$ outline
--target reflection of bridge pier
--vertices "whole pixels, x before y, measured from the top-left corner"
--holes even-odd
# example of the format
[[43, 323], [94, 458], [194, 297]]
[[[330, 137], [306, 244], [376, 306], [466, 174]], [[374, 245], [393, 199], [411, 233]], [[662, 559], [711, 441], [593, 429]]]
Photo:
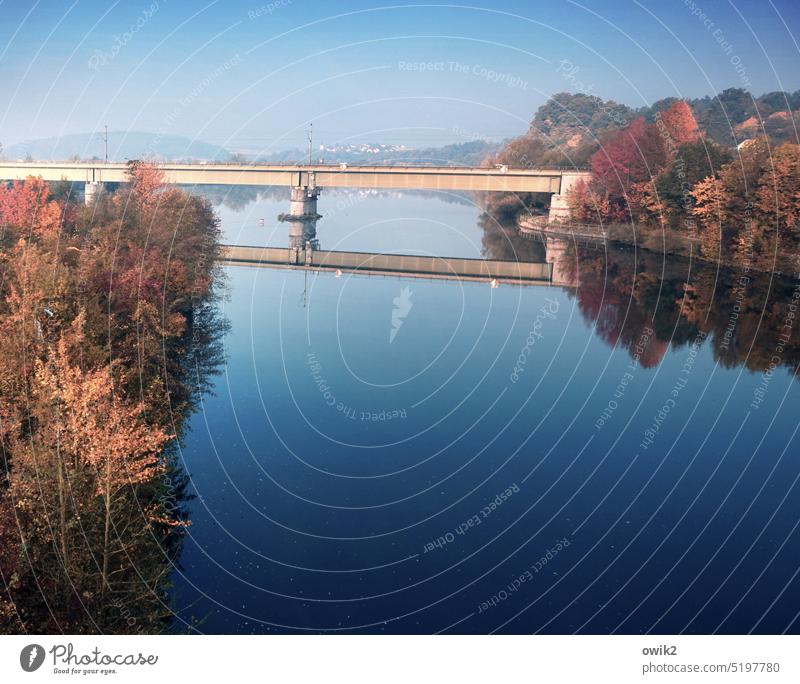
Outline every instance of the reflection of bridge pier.
[[301, 250], [315, 250], [319, 248], [319, 242], [316, 236], [316, 225], [321, 216], [317, 211], [317, 199], [321, 189], [313, 185], [306, 186], [295, 186], [291, 188], [290, 209], [289, 213], [283, 213], [278, 216], [279, 220], [289, 224], [289, 249], [296, 254]]
[[308, 243], [312, 246], [310, 247], [315, 250], [319, 248], [319, 242], [316, 236], [316, 221], [301, 221], [286, 219], [281, 219], [289, 224], [289, 248], [294, 249], [304, 249]]
[[545, 258], [546, 262], [552, 265], [552, 284], [578, 288], [579, 282], [579, 272], [575, 262], [575, 251], [569, 249], [572, 244], [568, 239], [562, 237], [544, 236], [544, 241], [546, 253]]
[[606, 245], [606, 237], [603, 229], [590, 230], [591, 226], [574, 226], [562, 223], [550, 224], [532, 219], [522, 219], [518, 225], [518, 233], [521, 237], [541, 243], [545, 248], [545, 261], [552, 265], [552, 284], [577, 288], [580, 283], [580, 271], [575, 248], [580, 247], [587, 249], [604, 250]]

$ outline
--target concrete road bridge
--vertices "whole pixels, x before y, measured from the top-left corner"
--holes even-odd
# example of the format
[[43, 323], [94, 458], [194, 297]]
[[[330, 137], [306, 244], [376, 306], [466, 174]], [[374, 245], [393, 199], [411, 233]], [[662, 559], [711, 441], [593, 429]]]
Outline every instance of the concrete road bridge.
[[[159, 164], [169, 183], [188, 185], [283, 185], [292, 188], [291, 215], [297, 218], [316, 216], [316, 201], [320, 189], [326, 187], [503, 192], [526, 193], [547, 193], [551, 195], [550, 221], [562, 220], [568, 216], [566, 193], [577, 181], [590, 178], [590, 172], [570, 169], [515, 169], [502, 166], [494, 168], [467, 167], [323, 165], [217, 164], [168, 164]], [[128, 166], [124, 163], [78, 162], [16, 162], [0, 161], [0, 180], [24, 179], [29, 176], [37, 176], [49, 181], [82, 182], [86, 184], [86, 202], [91, 203], [104, 182], [126, 182]]]

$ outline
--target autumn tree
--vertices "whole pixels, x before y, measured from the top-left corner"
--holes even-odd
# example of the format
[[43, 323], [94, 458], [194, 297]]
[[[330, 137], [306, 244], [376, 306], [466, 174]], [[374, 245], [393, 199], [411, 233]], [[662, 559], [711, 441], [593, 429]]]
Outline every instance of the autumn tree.
[[654, 177], [664, 168], [667, 160], [667, 149], [663, 138], [655, 125], [645, 123], [644, 117], [638, 117], [626, 128], [616, 133], [593, 155], [591, 162], [593, 177], [593, 184], [597, 192], [608, 195], [609, 211], [609, 219], [616, 221], [625, 221], [639, 214], [647, 200], [649, 189]]
[[662, 133], [668, 140], [669, 149], [676, 149], [683, 144], [697, 140], [700, 136], [697, 123], [690, 107], [685, 101], [679, 100], [657, 116], [657, 124]]
[[767, 267], [763, 227], [759, 224], [755, 211], [757, 196], [765, 164], [770, 156], [769, 145], [765, 138], [759, 138], [742, 146], [735, 157], [721, 168], [717, 178], [709, 177], [696, 184], [691, 192], [695, 205], [692, 210], [700, 228], [703, 254], [710, 259], [715, 254], [724, 261], [756, 267], [763, 265]]
[[571, 219], [577, 223], [594, 224], [602, 224], [609, 213], [608, 195], [594, 185], [581, 179], [572, 187], [567, 196]]
[[[800, 145], [786, 144], [775, 149], [770, 157], [764, 163], [764, 167], [756, 192], [756, 216], [762, 229], [761, 239], [766, 243], [761, 251], [767, 252], [767, 260], [771, 245], [782, 254], [796, 257], [800, 252]], [[800, 266], [787, 259], [782, 261], [782, 265], [787, 266], [792, 274], [800, 273]]]
[[[66, 337], [62, 336], [47, 360], [37, 363], [34, 396], [53, 413], [47, 434], [50, 447], [59, 451], [62, 459], [69, 459], [93, 471], [97, 494], [103, 500], [102, 589], [108, 588], [109, 563], [113, 552], [111, 544], [112, 509], [122, 489], [133, 488], [163, 472], [158, 455], [168, 438], [163, 430], [146, 425], [143, 420], [145, 408], [142, 404], [128, 405], [114, 393], [111, 370], [108, 366], [85, 372], [70, 362]], [[79, 344], [83, 336], [78, 334], [71, 344]]]
[[703, 179], [717, 175], [723, 166], [731, 160], [732, 156], [728, 150], [710, 141], [696, 140], [681, 144], [667, 169], [659, 175], [655, 182], [655, 188], [662, 211], [669, 222], [675, 227], [690, 232], [687, 228], [689, 224], [695, 217], [693, 212], [694, 198], [692, 191]]
[[692, 214], [699, 223], [701, 239], [701, 254], [706, 258], [718, 260], [720, 256], [720, 247], [722, 243], [722, 235], [723, 227], [726, 223], [726, 196], [722, 181], [713, 176], [709, 176], [695, 184], [691, 192], [694, 202]]
[[62, 207], [49, 197], [49, 185], [40, 178], [30, 177], [24, 181], [14, 181], [9, 188], [0, 182], [0, 225], [10, 231], [4, 237], [5, 242], [11, 242], [16, 239], [33, 237], [52, 241], [57, 235], [62, 220]]
[[160, 193], [166, 188], [165, 177], [164, 173], [157, 165], [140, 161], [130, 161], [128, 165], [128, 185], [126, 194], [138, 209], [145, 210], [152, 207], [158, 202]]

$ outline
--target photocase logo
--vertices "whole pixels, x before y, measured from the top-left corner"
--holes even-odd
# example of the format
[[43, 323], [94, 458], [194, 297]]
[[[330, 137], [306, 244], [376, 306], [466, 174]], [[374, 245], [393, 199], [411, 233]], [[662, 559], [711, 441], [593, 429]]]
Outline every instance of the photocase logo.
[[394, 307], [392, 311], [391, 329], [389, 339], [390, 343], [393, 342], [406, 317], [410, 311], [413, 305], [411, 298], [412, 293], [409, 286], [402, 288], [399, 295], [393, 299]]
[[45, 657], [45, 651], [43, 647], [37, 644], [32, 644], [23, 648], [20, 654], [20, 664], [23, 670], [27, 672], [34, 672], [43, 664]]

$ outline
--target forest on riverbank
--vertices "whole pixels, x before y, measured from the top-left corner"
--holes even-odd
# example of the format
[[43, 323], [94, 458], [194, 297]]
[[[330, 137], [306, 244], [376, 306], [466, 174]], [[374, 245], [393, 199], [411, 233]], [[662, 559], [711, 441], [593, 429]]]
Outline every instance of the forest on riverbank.
[[[770, 93], [756, 99], [744, 90], [731, 88], [714, 98], [687, 101], [669, 98], [639, 111], [590, 95], [559, 93], [537, 111], [528, 133], [510, 142], [491, 162], [515, 168], [550, 166], [589, 168], [592, 180], [579, 183], [570, 194], [571, 222], [605, 226], [611, 239], [657, 251], [687, 255], [742, 268], [798, 274], [800, 266], [797, 261], [800, 233], [800, 182], [799, 93]], [[500, 194], [483, 199], [488, 212], [505, 219], [546, 211], [546, 196]]]
[[134, 162], [129, 169], [130, 181], [114, 193], [104, 193], [89, 207], [73, 200], [69, 186], [35, 179], [0, 185], [0, 570], [0, 633], [150, 633], [165, 630], [172, 616], [167, 591], [186, 525], [185, 478], [178, 458], [182, 426], [220, 362], [224, 322], [217, 318], [219, 225], [207, 201], [164, 184], [159, 169]]

